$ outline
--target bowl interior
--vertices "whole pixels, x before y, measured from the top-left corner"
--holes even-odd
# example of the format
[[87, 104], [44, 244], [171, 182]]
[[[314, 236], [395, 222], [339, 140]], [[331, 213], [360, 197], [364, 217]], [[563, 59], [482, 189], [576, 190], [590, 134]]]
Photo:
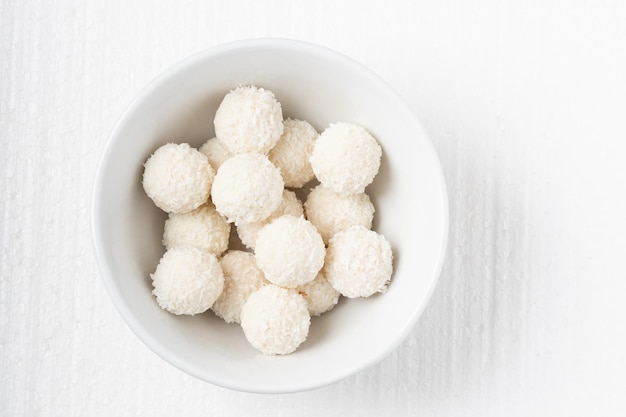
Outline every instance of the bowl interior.
[[[134, 332], [156, 353], [185, 372], [217, 385], [251, 392], [289, 392], [313, 388], [336, 381], [380, 360], [407, 335], [430, 297], [440, 271], [447, 237], [447, 200], [439, 163], [428, 139], [413, 115], [395, 93], [373, 73], [348, 58], [318, 46], [287, 40], [252, 40], [216, 47], [191, 57], [167, 71], [147, 87], [128, 108], [113, 132], [99, 167], [94, 191], [93, 212], [94, 243], [101, 273], [115, 305]], [[292, 355], [274, 357], [264, 356], [249, 345], [238, 325], [227, 325], [211, 312], [192, 317], [174, 316], [160, 309], [151, 294], [150, 275], [164, 251], [161, 240], [166, 215], [153, 205], [141, 187], [142, 165], [150, 154], [166, 142], [186, 142], [198, 147], [214, 135], [213, 116], [223, 96], [238, 84], [253, 84], [272, 90], [282, 105], [285, 117], [306, 119], [320, 131], [335, 121], [348, 121], [364, 126], [377, 138], [383, 149], [381, 171], [367, 190], [376, 208], [374, 228], [389, 240], [394, 251], [394, 276], [387, 293], [366, 299], [343, 299], [333, 311], [313, 319], [307, 341]]]

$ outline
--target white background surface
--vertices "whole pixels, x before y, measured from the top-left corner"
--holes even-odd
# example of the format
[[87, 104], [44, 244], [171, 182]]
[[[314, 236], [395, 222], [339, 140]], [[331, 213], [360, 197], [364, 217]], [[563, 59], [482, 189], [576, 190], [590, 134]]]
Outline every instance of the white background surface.
[[[0, 415], [53, 415], [318, 416], [322, 415], [545, 416], [626, 416], [626, 3], [619, 1], [282, 1], [248, 1], [216, 1], [0, 2]], [[449, 190], [451, 216], [449, 253], [440, 282], [426, 311], [409, 337], [394, 353], [374, 367], [328, 387], [291, 395], [256, 395], [230, 391], [191, 378], [161, 360], [137, 339], [118, 316], [97, 274], [90, 238], [90, 194], [95, 168], [108, 135], [124, 108], [142, 87], [167, 67], [199, 50], [227, 41], [262, 36], [287, 37], [315, 42], [347, 54], [377, 72], [401, 94], [422, 121], [440, 156]]]

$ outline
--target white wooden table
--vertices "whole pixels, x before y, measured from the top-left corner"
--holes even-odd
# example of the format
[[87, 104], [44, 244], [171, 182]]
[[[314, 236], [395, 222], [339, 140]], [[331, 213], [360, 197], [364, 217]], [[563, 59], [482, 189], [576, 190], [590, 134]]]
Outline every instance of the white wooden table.
[[[2, 1], [0, 9], [0, 415], [303, 416], [347, 415], [506, 416], [626, 416], [626, 4], [622, 1], [286, 1], [67, 1]], [[115, 311], [96, 271], [90, 236], [90, 195], [95, 169], [109, 132], [129, 101], [158, 73], [194, 52], [229, 40], [271, 36], [307, 40], [343, 52], [373, 69], [399, 91], [425, 125], [440, 156], [449, 189], [451, 214], [449, 253], [439, 285], [428, 308], [407, 340], [389, 357], [373, 367], [336, 384], [308, 392], [288, 395], [257, 395], [235, 392], [198, 381], [162, 361], [136, 338]]]

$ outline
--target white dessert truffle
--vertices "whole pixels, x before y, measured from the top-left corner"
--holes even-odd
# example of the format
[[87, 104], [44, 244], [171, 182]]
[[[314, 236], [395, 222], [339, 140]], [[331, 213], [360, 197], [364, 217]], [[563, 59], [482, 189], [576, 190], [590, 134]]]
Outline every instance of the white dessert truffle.
[[255, 348], [268, 355], [289, 354], [296, 350], [299, 345], [307, 339], [310, 323], [310, 317], [305, 299], [294, 290], [283, 288], [270, 284], [262, 287], [250, 295], [241, 312], [241, 326], [247, 339]]
[[337, 303], [340, 296], [340, 294], [326, 279], [322, 271], [321, 270], [315, 279], [307, 283], [297, 287], [296, 290], [304, 297], [307, 302], [308, 309], [311, 316], [318, 316], [333, 309]]
[[166, 248], [191, 246], [214, 254], [218, 256], [222, 254], [228, 247], [231, 226], [227, 222], [225, 217], [218, 213], [212, 203], [210, 202], [188, 213], [178, 214], [171, 213], [165, 223], [163, 238], [163, 243]]
[[283, 118], [281, 106], [271, 91], [253, 86], [240, 86], [230, 92], [225, 96], [216, 113], [214, 123], [216, 136], [232, 154], [251, 153], [251, 152], [265, 154], [276, 144], [283, 132]]
[[270, 282], [283, 287], [294, 288], [314, 279], [324, 264], [325, 248], [322, 238], [314, 226], [303, 217], [287, 216], [277, 218], [259, 231], [256, 243], [255, 255], [257, 264]]
[[202, 313], [208, 310], [214, 303], [223, 290], [224, 280], [222, 271], [216, 256], [196, 248], [187, 247], [169, 249], [162, 257], [155, 271], [151, 276], [153, 285], [153, 292], [160, 307], [176, 315], [184, 314], [191, 315]]
[[348, 298], [363, 297], [368, 297], [377, 292], [384, 292], [392, 276], [392, 264], [393, 256], [390, 245], [383, 236], [362, 226], [354, 226], [348, 230], [336, 233], [330, 240], [325, 259], [324, 272], [326, 278], [336, 290]]
[[364, 192], [365, 187], [371, 183], [379, 170], [382, 150], [377, 142], [364, 128], [350, 123], [341, 122], [330, 125], [319, 137], [315, 144], [310, 163], [317, 179], [325, 186], [341, 194], [354, 194]]
[[254, 250], [259, 230], [269, 223], [273, 220], [284, 215], [290, 215], [298, 217], [302, 216], [304, 212], [302, 204], [293, 191], [288, 190], [284, 190], [281, 202], [277, 209], [266, 219], [262, 221], [237, 225], [237, 231], [238, 235], [243, 244], [250, 249]]
[[320, 185], [310, 191], [304, 206], [307, 219], [315, 226], [327, 245], [332, 235], [336, 233], [347, 229], [355, 225], [360, 225], [369, 229], [372, 227], [372, 223], [375, 210], [368, 195], [364, 193], [352, 194], [345, 195], [339, 194], [326, 187]]
[[212, 168], [216, 172], [223, 163], [228, 159], [233, 156], [231, 152], [216, 138], [212, 138], [203, 144], [198, 150], [207, 157]]
[[149, 158], [144, 165], [143, 186], [146, 193], [158, 207], [169, 213], [184, 213], [195, 209], [206, 202], [210, 194], [212, 184], [215, 174], [206, 157], [197, 150], [185, 143], [179, 144], [168, 143], [157, 149]]
[[[342, 295], [349, 298], [368, 297], [378, 292], [385, 292], [393, 273], [393, 254], [389, 242], [381, 235], [371, 230], [375, 208], [364, 190], [372, 182], [380, 167], [382, 148], [367, 130], [352, 123], [340, 122], [330, 125], [321, 135], [307, 121], [290, 119], [284, 121], [281, 106], [272, 92], [255, 86], [239, 86], [224, 96], [213, 121], [216, 135], [197, 150], [186, 144], [169, 143], [156, 150], [145, 163], [142, 181], [145, 192], [157, 206], [168, 213], [162, 241], [167, 250], [152, 274], [153, 293], [159, 306], [173, 314], [198, 315], [210, 309], [227, 323], [240, 323], [246, 338], [256, 349], [269, 356], [293, 353], [308, 337], [311, 318], [332, 310]], [[316, 177], [320, 184], [310, 191], [304, 205], [290, 188], [301, 188]], [[231, 223], [235, 224], [241, 242], [255, 253], [230, 249]]]
[[226, 323], [240, 323], [240, 316], [242, 308], [250, 295], [255, 291], [267, 283], [261, 270], [257, 267], [256, 262], [252, 253], [236, 250], [230, 250], [219, 260], [224, 276], [224, 288], [221, 294], [211, 308], [216, 315], [224, 319]]
[[237, 155], [225, 161], [219, 169], [214, 180], [212, 190], [212, 200], [219, 212], [227, 217], [228, 221], [237, 224], [256, 222], [264, 220], [279, 206], [282, 199], [284, 184], [279, 171], [264, 155], [251, 153]]
[[286, 187], [300, 188], [315, 177], [309, 160], [319, 133], [307, 121], [288, 119], [284, 121], [284, 130], [282, 135], [276, 145], [271, 150], [268, 155], [271, 162], [280, 169]]

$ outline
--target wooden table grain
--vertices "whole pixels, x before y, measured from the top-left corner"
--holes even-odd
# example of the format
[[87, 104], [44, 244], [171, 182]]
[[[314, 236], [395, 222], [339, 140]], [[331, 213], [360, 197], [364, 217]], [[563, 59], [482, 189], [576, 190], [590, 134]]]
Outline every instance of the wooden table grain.
[[[318, 1], [92, 1], [65, 0], [60, 2], [2, 1], [0, 9], [0, 416], [53, 415], [318, 416], [325, 415], [392, 416], [626, 416], [626, 3], [618, 1], [385, 1]], [[231, 391], [196, 380], [162, 361], [135, 337], [112, 306], [96, 270], [90, 235], [90, 197], [96, 165], [110, 132], [126, 105], [149, 81], [171, 65], [197, 51], [223, 42], [254, 37], [284, 37], [314, 42], [342, 52], [371, 68], [400, 93], [423, 123], [441, 159], [450, 197], [450, 246], [441, 279], [429, 305], [409, 337], [390, 356], [369, 369], [327, 387], [291, 395], [256, 395]]]

